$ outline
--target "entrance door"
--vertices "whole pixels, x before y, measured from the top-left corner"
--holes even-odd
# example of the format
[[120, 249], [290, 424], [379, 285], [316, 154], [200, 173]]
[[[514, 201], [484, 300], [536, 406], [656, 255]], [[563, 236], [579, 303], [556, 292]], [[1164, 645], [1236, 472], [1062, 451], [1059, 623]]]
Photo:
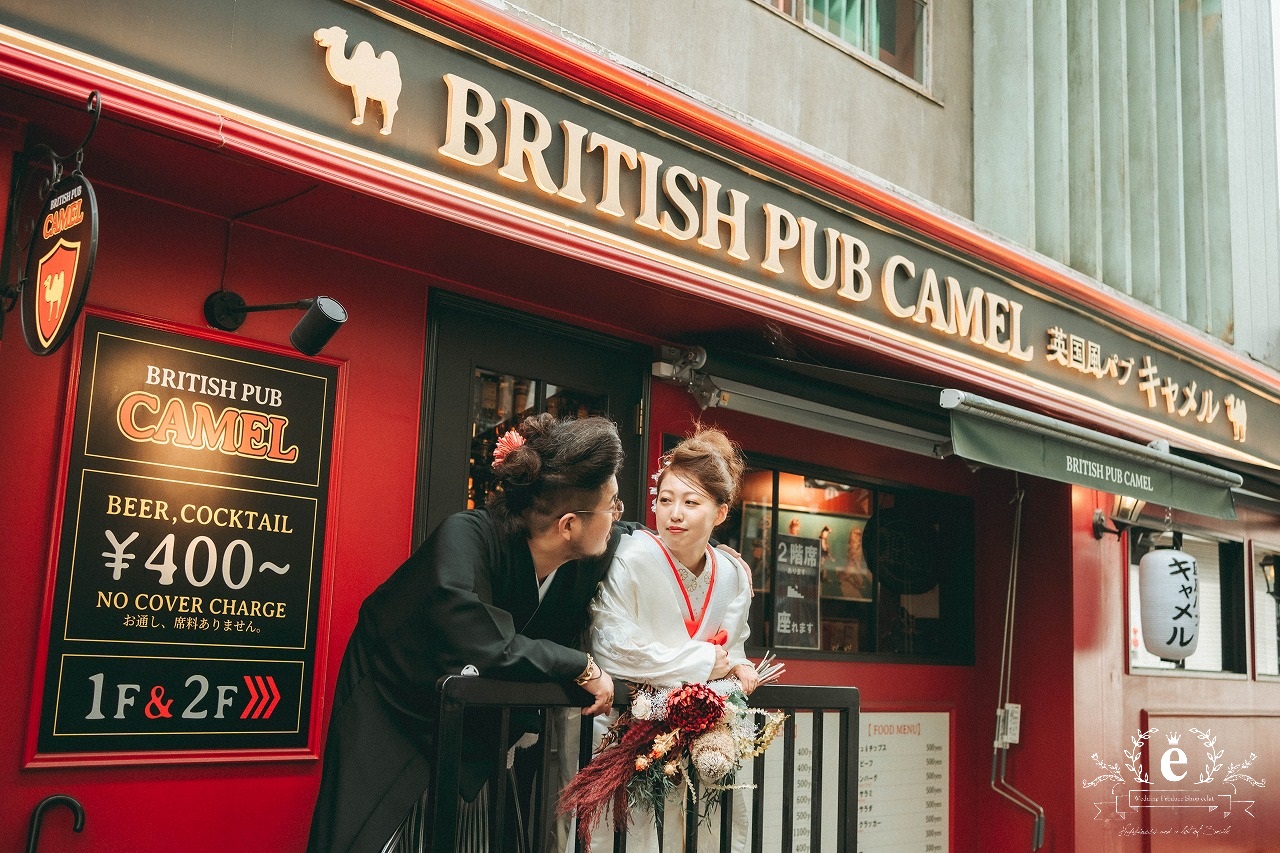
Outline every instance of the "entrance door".
[[645, 470], [644, 447], [639, 430], [641, 402], [646, 391], [650, 353], [645, 347], [506, 309], [443, 293], [434, 293], [429, 310], [428, 385], [424, 405], [424, 429], [414, 543], [419, 543], [447, 516], [463, 508], [482, 507], [490, 486], [490, 462], [495, 439], [528, 415], [546, 411], [562, 417], [605, 416], [617, 422], [626, 458], [618, 480], [629, 518], [638, 518], [642, 500], [639, 472]]

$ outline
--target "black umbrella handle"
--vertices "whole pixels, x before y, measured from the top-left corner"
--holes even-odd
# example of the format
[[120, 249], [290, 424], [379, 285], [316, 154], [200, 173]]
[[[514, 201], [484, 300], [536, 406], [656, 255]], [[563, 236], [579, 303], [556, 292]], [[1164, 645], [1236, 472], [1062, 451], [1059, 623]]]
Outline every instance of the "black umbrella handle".
[[50, 806], [65, 805], [73, 812], [74, 816], [73, 830], [78, 833], [82, 831], [85, 819], [84, 807], [73, 797], [63, 794], [56, 794], [47, 797], [38, 803], [32, 814], [28, 838], [27, 853], [36, 853], [41, 825], [44, 813]]

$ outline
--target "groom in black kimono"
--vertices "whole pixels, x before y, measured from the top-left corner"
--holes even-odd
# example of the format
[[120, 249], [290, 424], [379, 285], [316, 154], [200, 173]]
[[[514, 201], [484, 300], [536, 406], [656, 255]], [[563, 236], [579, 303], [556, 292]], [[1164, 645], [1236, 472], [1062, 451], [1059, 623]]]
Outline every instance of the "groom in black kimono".
[[[565, 422], [543, 415], [528, 419], [500, 440], [493, 469], [503, 487], [489, 509], [462, 512], [448, 518], [413, 555], [364, 602], [339, 675], [326, 744], [323, 773], [308, 846], [309, 853], [381, 853], [426, 789], [432, 773], [439, 678], [471, 664], [485, 677], [518, 681], [578, 682], [595, 698], [584, 714], [605, 711], [613, 704], [613, 681], [579, 648], [591, 600], [627, 525], [614, 523], [622, 511], [616, 476], [623, 456], [614, 425], [601, 417]], [[483, 754], [494, 755], [493, 744], [484, 744]]]

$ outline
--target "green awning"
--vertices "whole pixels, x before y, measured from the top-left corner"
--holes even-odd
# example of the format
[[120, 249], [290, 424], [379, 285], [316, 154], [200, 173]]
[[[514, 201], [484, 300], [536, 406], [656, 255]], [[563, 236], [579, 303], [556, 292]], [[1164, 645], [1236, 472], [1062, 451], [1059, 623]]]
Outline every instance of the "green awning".
[[942, 389], [940, 405], [950, 412], [952, 452], [966, 459], [1027, 474], [1124, 495], [1202, 515], [1226, 519], [1236, 518], [1230, 489], [1239, 487], [1243, 479], [1237, 474], [1164, 451], [1108, 435], [954, 389]]
[[[721, 353], [709, 356], [702, 353], [702, 361], [679, 372], [677, 365], [655, 364], [655, 375], [682, 382], [703, 407], [722, 407], [938, 458], [953, 454], [987, 465], [1148, 501], [1153, 504], [1224, 519], [1236, 518], [1231, 490], [1242, 487], [1241, 475], [1209, 464], [959, 390], [784, 359]], [[1279, 476], [1272, 481], [1280, 496]]]

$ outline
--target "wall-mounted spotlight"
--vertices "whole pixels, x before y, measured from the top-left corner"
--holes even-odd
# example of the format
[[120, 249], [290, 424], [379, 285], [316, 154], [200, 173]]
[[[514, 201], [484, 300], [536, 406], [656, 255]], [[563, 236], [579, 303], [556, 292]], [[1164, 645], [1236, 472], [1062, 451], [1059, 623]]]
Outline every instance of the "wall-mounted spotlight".
[[349, 317], [346, 311], [336, 300], [326, 296], [319, 296], [294, 302], [280, 303], [252, 306], [246, 305], [242, 297], [231, 291], [220, 290], [209, 294], [204, 305], [205, 317], [210, 326], [226, 331], [235, 331], [242, 325], [248, 313], [254, 312], [291, 309], [307, 311], [289, 334], [290, 342], [300, 352], [306, 355], [317, 355]]
[[1277, 555], [1273, 554], [1267, 554], [1260, 560], [1259, 565], [1262, 571], [1266, 588], [1266, 592], [1275, 599], [1280, 600], [1280, 594], [1276, 589], [1276, 571]]
[[1096, 539], [1101, 540], [1105, 534], [1111, 534], [1119, 537], [1124, 530], [1138, 521], [1146, 505], [1146, 500], [1118, 494], [1114, 496], [1111, 516], [1114, 526], [1107, 526], [1108, 516], [1100, 509], [1095, 509], [1093, 520], [1093, 533]]

